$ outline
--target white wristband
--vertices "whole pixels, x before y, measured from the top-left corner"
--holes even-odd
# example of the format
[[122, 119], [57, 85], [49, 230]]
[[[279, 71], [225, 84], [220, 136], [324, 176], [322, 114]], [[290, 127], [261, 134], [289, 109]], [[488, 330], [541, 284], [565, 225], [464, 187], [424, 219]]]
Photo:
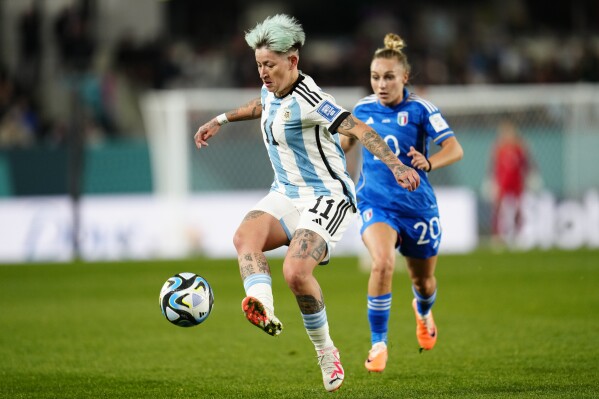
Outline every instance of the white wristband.
[[229, 122], [228, 118], [227, 118], [225, 113], [222, 113], [216, 117], [216, 119], [219, 125], [221, 125], [221, 126]]

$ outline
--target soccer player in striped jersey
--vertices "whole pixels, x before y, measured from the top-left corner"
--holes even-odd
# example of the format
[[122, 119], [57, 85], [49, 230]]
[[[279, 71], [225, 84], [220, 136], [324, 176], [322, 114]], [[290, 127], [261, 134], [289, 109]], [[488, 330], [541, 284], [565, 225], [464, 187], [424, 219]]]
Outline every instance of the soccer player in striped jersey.
[[[396, 247], [406, 259], [414, 296], [412, 304], [417, 322], [417, 338], [421, 349], [430, 350], [436, 344], [437, 332], [431, 310], [436, 298], [437, 284], [434, 274], [441, 235], [441, 227], [435, 194], [427, 176], [430, 172], [458, 161], [463, 155], [463, 150], [450, 127], [436, 107], [432, 103], [405, 89], [411, 69], [403, 49], [405, 42], [396, 34], [387, 34], [384, 40], [385, 47], [375, 52], [370, 67], [371, 87], [375, 93], [360, 100], [354, 108], [354, 115], [377, 131], [403, 163], [410, 164], [417, 169], [421, 180], [419, 189], [411, 193], [388, 184], [394, 179], [377, 155], [363, 148], [361, 176], [356, 186], [362, 238], [372, 258], [372, 267], [368, 284], [367, 311], [371, 332], [371, 348], [364, 366], [370, 371], [381, 372], [385, 369], [387, 358], [387, 337], [392, 298], [392, 280], [396, 256]], [[355, 142], [354, 138], [342, 137], [342, 146], [347, 152]], [[436, 154], [429, 156], [429, 144], [431, 140], [442, 148]]]
[[330, 336], [323, 294], [313, 272], [317, 264], [327, 264], [332, 250], [356, 213], [355, 187], [346, 169], [345, 156], [340, 144], [339, 133], [357, 139], [386, 165], [394, 175], [393, 185], [411, 192], [418, 187], [420, 177], [413, 168], [403, 164], [376, 132], [335, 102], [334, 98], [320, 89], [313, 80], [298, 70], [299, 52], [305, 41], [303, 29], [295, 18], [281, 14], [264, 19], [245, 35], [246, 42], [254, 50], [258, 71], [263, 84], [260, 97], [236, 109], [217, 116], [200, 127], [195, 135], [196, 147], [202, 148], [224, 123], [260, 118], [264, 143], [274, 171], [274, 180], [269, 193], [244, 217], [233, 238], [246, 295], [242, 302], [242, 309], [249, 321], [270, 335], [277, 336], [284, 327], [274, 313], [271, 273], [264, 251], [288, 245], [283, 267], [284, 278], [297, 300], [306, 331], [315, 347], [325, 389], [331, 392], [339, 388], [345, 378], [338, 351]]

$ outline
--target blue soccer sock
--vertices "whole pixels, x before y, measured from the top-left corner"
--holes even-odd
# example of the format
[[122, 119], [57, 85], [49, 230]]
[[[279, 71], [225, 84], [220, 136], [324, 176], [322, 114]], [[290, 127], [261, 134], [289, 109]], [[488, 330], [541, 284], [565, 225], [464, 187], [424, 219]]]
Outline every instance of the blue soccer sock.
[[437, 289], [431, 296], [427, 297], [422, 296], [416, 289], [413, 285], [412, 290], [417, 302], [417, 308], [418, 312], [422, 315], [427, 315], [430, 310], [434, 304], [436, 299]]
[[367, 313], [371, 331], [371, 341], [372, 345], [378, 342], [383, 342], [387, 344], [388, 321], [390, 316], [392, 294], [388, 293], [380, 296], [368, 296], [368, 308]]

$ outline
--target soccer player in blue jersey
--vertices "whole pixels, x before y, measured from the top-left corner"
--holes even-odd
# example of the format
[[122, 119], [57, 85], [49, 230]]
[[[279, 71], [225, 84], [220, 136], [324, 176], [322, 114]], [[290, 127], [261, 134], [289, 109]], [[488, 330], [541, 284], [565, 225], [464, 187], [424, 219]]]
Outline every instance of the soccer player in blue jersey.
[[[387, 360], [387, 336], [392, 297], [392, 278], [395, 265], [396, 247], [406, 259], [414, 296], [412, 304], [417, 321], [417, 338], [421, 349], [432, 350], [437, 338], [437, 331], [431, 310], [436, 298], [437, 284], [434, 274], [441, 235], [441, 227], [435, 194], [426, 174], [457, 161], [463, 157], [463, 150], [450, 127], [437, 108], [431, 103], [406, 89], [411, 67], [403, 50], [404, 41], [396, 34], [387, 34], [384, 40], [385, 47], [375, 52], [370, 67], [370, 80], [374, 93], [360, 100], [354, 108], [354, 115], [377, 131], [403, 163], [410, 164], [419, 171], [421, 185], [415, 192], [407, 192], [389, 184], [394, 178], [376, 155], [367, 148], [363, 148], [361, 176], [356, 186], [362, 238], [372, 258], [372, 267], [368, 285], [367, 311], [371, 332], [371, 347], [365, 365], [369, 371], [382, 372], [385, 368]], [[354, 138], [344, 136], [341, 143], [345, 151], [349, 150], [355, 142]], [[429, 156], [429, 144], [431, 140], [442, 148], [436, 154]]]
[[283, 263], [283, 276], [296, 297], [306, 330], [316, 350], [324, 385], [327, 391], [335, 391], [342, 384], [344, 377], [338, 351], [330, 336], [323, 294], [313, 273], [316, 265], [328, 263], [332, 250], [348, 226], [356, 211], [355, 187], [346, 169], [345, 156], [340, 144], [339, 133], [359, 141], [387, 165], [393, 177], [393, 185], [411, 192], [418, 187], [420, 178], [416, 170], [403, 164], [378, 134], [336, 103], [333, 97], [321, 90], [312, 78], [298, 70], [299, 52], [305, 41], [303, 29], [295, 18], [281, 14], [264, 19], [245, 35], [246, 42], [253, 49], [262, 86], [260, 97], [236, 109], [217, 116], [200, 127], [194, 136], [196, 147], [201, 148], [208, 145], [207, 141], [219, 131], [220, 126], [228, 122], [261, 118], [262, 135], [274, 172], [274, 180], [269, 193], [244, 217], [233, 238], [246, 295], [242, 302], [242, 309], [249, 321], [270, 335], [277, 336], [284, 327], [274, 313], [271, 273], [264, 252], [287, 245], [288, 249]]

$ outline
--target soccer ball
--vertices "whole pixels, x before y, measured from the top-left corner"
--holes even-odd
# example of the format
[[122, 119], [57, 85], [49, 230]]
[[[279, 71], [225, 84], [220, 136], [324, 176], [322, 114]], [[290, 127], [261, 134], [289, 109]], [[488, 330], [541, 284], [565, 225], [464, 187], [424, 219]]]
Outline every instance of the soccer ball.
[[194, 273], [185, 272], [177, 274], [167, 280], [160, 291], [159, 302], [162, 312], [168, 321], [175, 325], [182, 327], [190, 327], [195, 326], [205, 321], [210, 314], [212, 310], [214, 299], [213, 292], [207, 280], [200, 276]]

